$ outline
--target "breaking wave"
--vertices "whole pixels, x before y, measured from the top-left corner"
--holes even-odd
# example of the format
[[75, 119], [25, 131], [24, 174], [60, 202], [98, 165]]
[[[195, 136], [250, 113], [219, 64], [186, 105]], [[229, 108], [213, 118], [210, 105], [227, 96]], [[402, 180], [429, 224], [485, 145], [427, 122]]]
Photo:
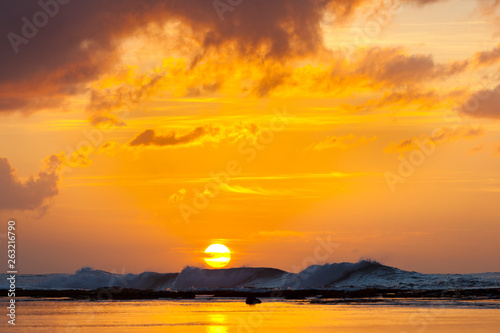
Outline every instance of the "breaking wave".
[[[462, 274], [425, 274], [406, 271], [384, 265], [371, 261], [361, 261], [357, 263], [337, 263], [311, 266], [298, 273], [292, 273], [272, 268], [257, 268], [245, 267], [213, 270], [194, 267], [186, 267], [179, 273], [166, 273], [146, 272], [139, 274], [125, 274], [111, 273], [86, 267], [71, 274], [18, 275], [17, 287], [28, 289], [94, 289], [104, 287], [116, 287], [140, 289], [169, 290], [252, 289], [327, 289], [351, 290], [370, 288], [429, 289], [458, 289], [481, 288], [500, 288], [500, 273]], [[6, 275], [2, 274], [0, 288], [8, 289]]]

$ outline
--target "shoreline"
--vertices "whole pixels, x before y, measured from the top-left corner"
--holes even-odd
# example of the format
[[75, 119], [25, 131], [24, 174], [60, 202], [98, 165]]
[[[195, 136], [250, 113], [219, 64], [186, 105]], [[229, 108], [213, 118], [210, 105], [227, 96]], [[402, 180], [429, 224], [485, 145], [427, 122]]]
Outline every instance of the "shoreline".
[[[220, 290], [222, 289], [187, 291], [161, 291], [110, 287], [91, 290], [36, 290], [16, 289], [16, 297], [47, 298], [67, 298], [77, 300], [90, 300], [94, 301], [105, 300], [140, 300], [163, 299], [194, 299], [199, 296], [218, 298], [245, 298], [251, 296], [259, 298], [281, 298], [289, 300], [302, 300], [310, 298], [320, 299], [363, 299], [367, 298], [388, 299], [396, 298], [401, 299], [424, 298], [430, 299], [489, 300], [500, 299], [500, 288], [460, 289], [422, 290], [380, 289], [367, 289], [347, 291], [337, 290], [320, 290], [316, 289], [304, 290], [261, 290], [257, 291], [245, 290]], [[7, 289], [0, 289], [1, 298], [7, 298]]]

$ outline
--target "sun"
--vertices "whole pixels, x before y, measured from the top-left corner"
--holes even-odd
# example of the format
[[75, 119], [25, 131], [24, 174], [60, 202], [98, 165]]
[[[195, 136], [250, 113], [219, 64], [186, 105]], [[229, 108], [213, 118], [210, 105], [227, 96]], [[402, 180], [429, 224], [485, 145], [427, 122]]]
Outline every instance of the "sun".
[[211, 244], [205, 251], [206, 256], [204, 259], [206, 263], [210, 266], [214, 268], [221, 268], [225, 266], [230, 262], [231, 258], [231, 254], [229, 249], [225, 245], [219, 244]]

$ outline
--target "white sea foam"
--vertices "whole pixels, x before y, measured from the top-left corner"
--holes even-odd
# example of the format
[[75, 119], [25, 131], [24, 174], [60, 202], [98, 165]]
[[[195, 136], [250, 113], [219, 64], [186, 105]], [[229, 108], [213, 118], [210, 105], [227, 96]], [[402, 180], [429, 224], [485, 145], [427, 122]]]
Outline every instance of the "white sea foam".
[[[311, 266], [300, 272], [295, 274], [272, 268], [251, 268], [247, 267], [213, 270], [194, 267], [186, 267], [179, 273], [163, 273], [147, 272], [139, 274], [116, 274], [84, 267], [73, 274], [17, 275], [17, 288], [34, 289], [94, 289], [102, 287], [117, 287], [143, 289], [163, 290], [242, 289], [343, 289], [388, 288], [411, 289], [458, 289], [481, 288], [500, 288], [500, 273], [462, 274], [425, 274], [406, 271], [369, 261], [361, 261], [357, 263], [337, 263]], [[2, 273], [0, 283], [0, 289], [8, 289], [7, 276]]]

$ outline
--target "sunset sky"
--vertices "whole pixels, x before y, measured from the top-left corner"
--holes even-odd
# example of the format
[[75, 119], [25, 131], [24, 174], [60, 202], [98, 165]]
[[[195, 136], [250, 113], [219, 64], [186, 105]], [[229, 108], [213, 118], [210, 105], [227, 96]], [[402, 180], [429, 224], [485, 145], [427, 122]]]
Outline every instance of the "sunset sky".
[[[278, 0], [66, 1], [3, 1], [0, 12], [0, 139], [0, 215], [5, 233], [8, 219], [17, 220], [19, 273], [73, 272], [84, 266], [116, 272], [178, 272], [186, 265], [204, 267], [203, 250], [212, 243], [224, 243], [233, 253], [229, 267], [268, 266], [296, 272], [311, 264], [372, 259], [391, 266], [428, 273], [460, 273], [500, 271], [500, 1], [492, 0]], [[326, 260], [314, 254], [324, 242], [337, 244]]]

